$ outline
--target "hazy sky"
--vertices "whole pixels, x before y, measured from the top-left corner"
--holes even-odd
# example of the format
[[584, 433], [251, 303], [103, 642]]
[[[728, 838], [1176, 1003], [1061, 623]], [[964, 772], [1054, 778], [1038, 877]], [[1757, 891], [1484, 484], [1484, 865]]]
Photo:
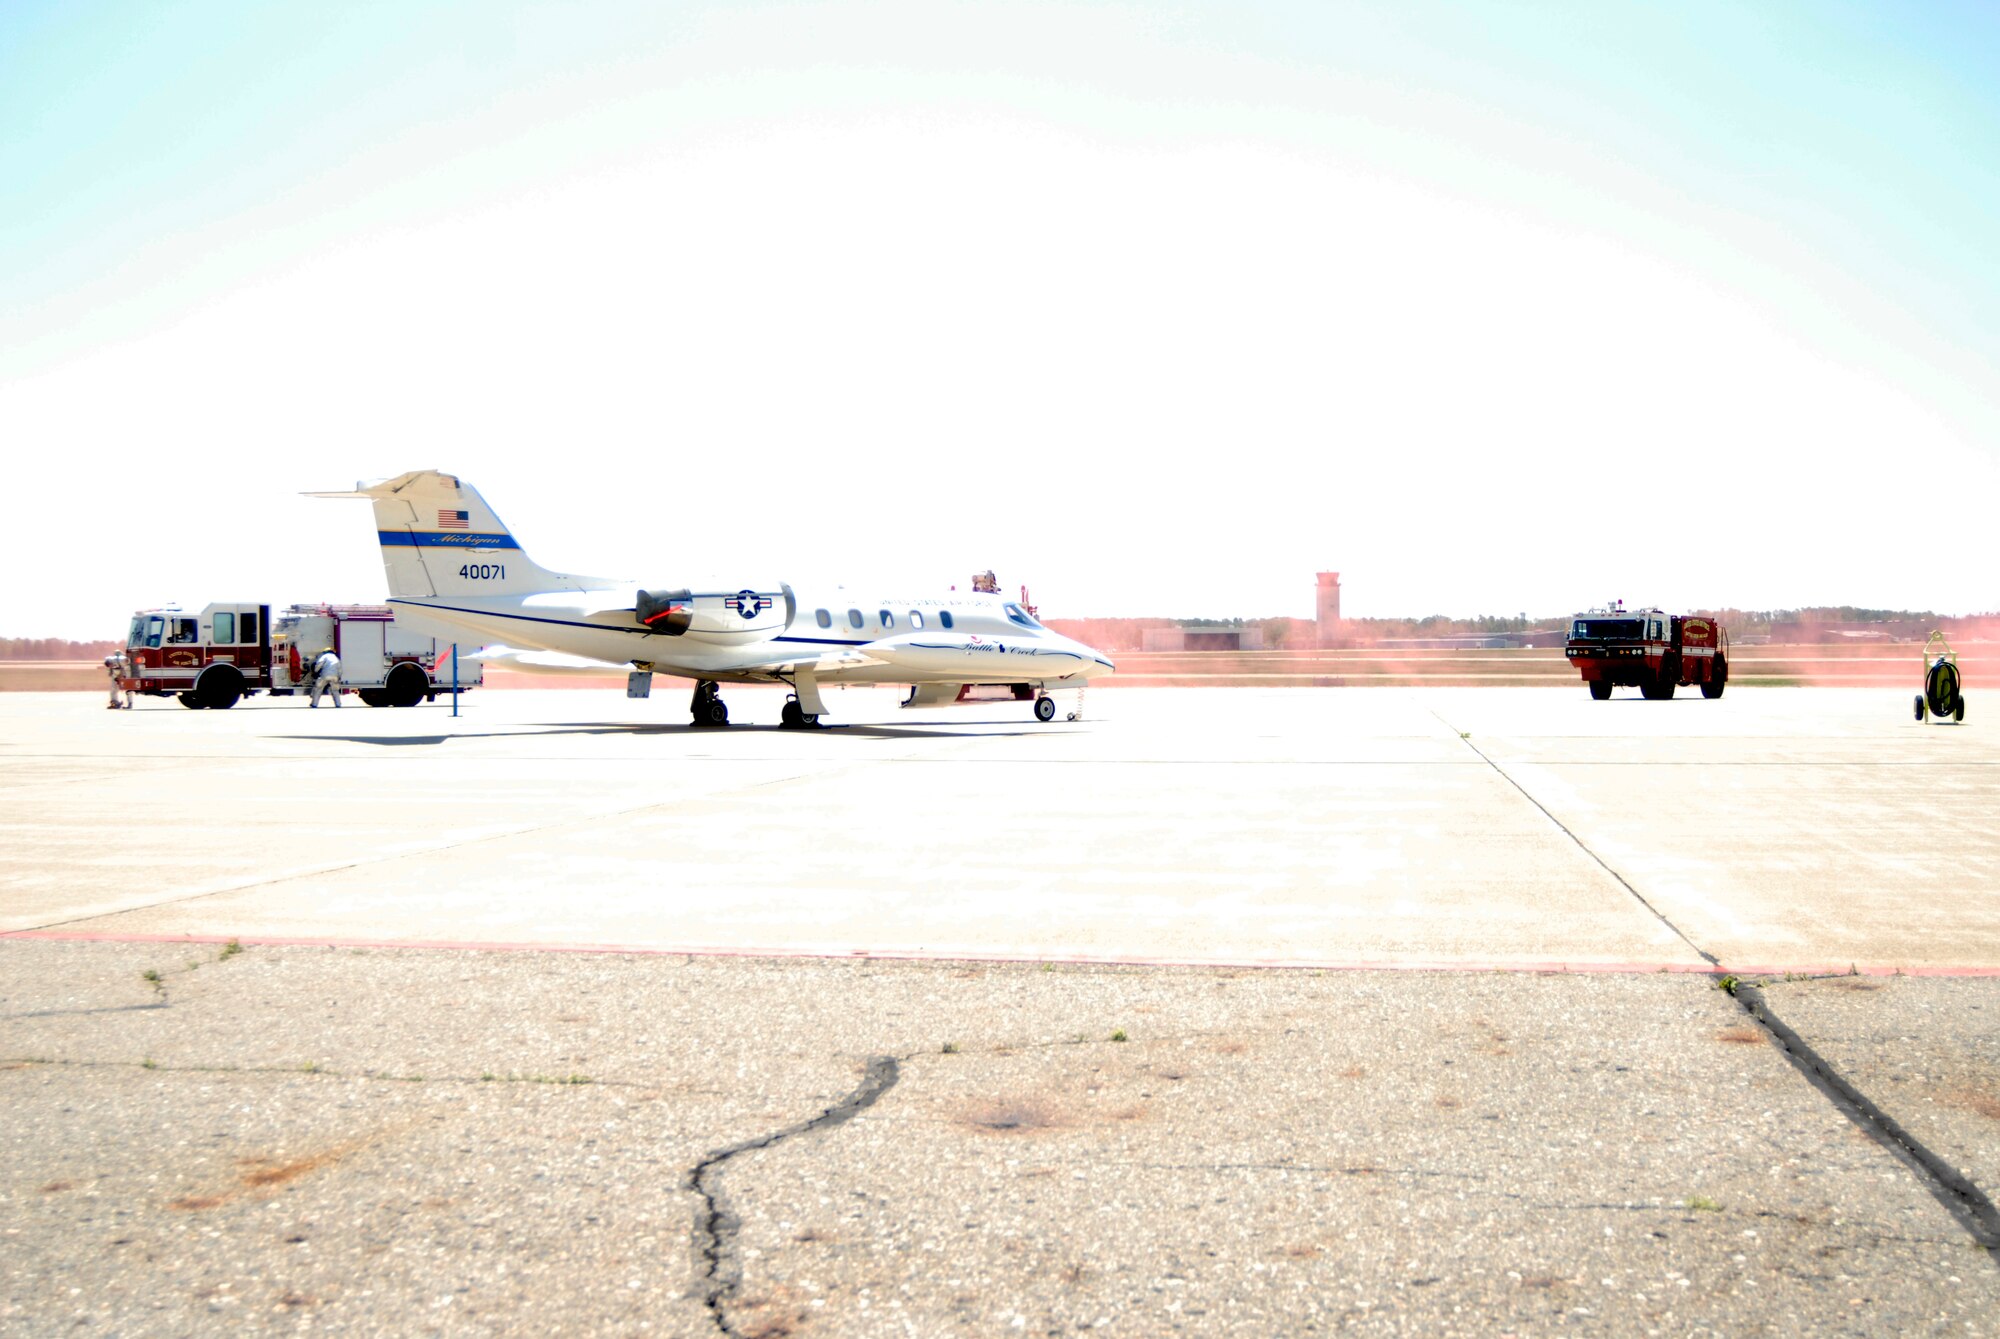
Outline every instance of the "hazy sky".
[[992, 566], [1054, 615], [1310, 615], [1314, 570], [1340, 569], [1351, 615], [1563, 613], [1615, 596], [1670, 606], [1864, 604], [1966, 612], [2000, 607], [1993, 536], [2000, 463], [2000, 6], [1976, 3], [1428, 3], [514, 3], [9, 3], [0, 6], [0, 485], [1, 634], [112, 637], [136, 606], [226, 598], [376, 600], [385, 590], [367, 506], [297, 496], [424, 467], [466, 476], [544, 565], [653, 583], [869, 577], [924, 591]]

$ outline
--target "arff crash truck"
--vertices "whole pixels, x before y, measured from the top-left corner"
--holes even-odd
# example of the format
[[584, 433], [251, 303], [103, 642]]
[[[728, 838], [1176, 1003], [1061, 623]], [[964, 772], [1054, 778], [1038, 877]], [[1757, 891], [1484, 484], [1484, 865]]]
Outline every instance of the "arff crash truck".
[[1629, 611], [1615, 604], [1611, 609], [1578, 615], [1573, 621], [1566, 646], [1566, 657], [1578, 668], [1594, 701], [1610, 699], [1614, 685], [1637, 686], [1646, 700], [1672, 699], [1678, 686], [1699, 686], [1704, 698], [1721, 698], [1729, 676], [1727, 630], [1709, 617], [1670, 615], [1658, 609]]
[[[258, 691], [284, 697], [310, 688], [312, 661], [331, 648], [341, 659], [341, 683], [371, 706], [412, 706], [453, 690], [452, 646], [397, 628], [388, 607], [363, 605], [295, 605], [273, 618], [267, 602], [210, 603], [197, 613], [173, 608], [138, 611], [131, 622], [126, 651], [132, 666], [122, 685], [131, 691], [157, 697], [175, 696], [190, 709], [226, 709]], [[480, 661], [460, 659], [455, 684], [461, 690], [479, 685], [483, 677]]]

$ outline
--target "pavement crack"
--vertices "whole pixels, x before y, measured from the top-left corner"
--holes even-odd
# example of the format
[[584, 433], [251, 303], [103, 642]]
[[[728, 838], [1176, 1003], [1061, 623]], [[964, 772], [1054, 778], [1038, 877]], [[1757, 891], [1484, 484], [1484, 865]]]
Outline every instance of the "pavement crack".
[[739, 1155], [769, 1148], [798, 1136], [810, 1134], [843, 1124], [876, 1102], [899, 1080], [900, 1060], [893, 1056], [876, 1056], [869, 1059], [863, 1081], [851, 1095], [810, 1119], [712, 1152], [692, 1169], [684, 1186], [699, 1195], [703, 1202], [695, 1223], [697, 1251], [702, 1264], [703, 1300], [720, 1334], [738, 1336], [727, 1310], [742, 1286], [741, 1269], [730, 1247], [742, 1223], [724, 1195], [719, 1181], [725, 1163]]
[[[398, 1073], [385, 1070], [346, 1070], [331, 1068], [314, 1061], [290, 1065], [275, 1065], [164, 1063], [148, 1058], [133, 1060], [80, 1059], [42, 1056], [0, 1056], [0, 1068], [43, 1066], [83, 1070], [121, 1070], [134, 1068], [166, 1074], [265, 1076], [298, 1076], [322, 1079], [382, 1083], [479, 1086], [484, 1084], [498, 1087], [510, 1085], [580, 1088], [612, 1088], [643, 1092], [658, 1092], [658, 1085], [627, 1080], [605, 1079], [574, 1073], [559, 1075], [533, 1073], [487, 1072], [479, 1075]], [[713, 1095], [715, 1090], [686, 1090]]]
[[1844, 1115], [1906, 1165], [1996, 1264], [2000, 1264], [2000, 1210], [1980, 1188], [1929, 1148], [1857, 1088], [1772, 1010], [1759, 987], [1751, 982], [1735, 982], [1729, 993], [1769, 1034], [1795, 1068]]
[[72, 1017], [165, 1010], [171, 1006], [164, 998], [149, 1003], [91, 1008], [67, 1009], [53, 1009], [19, 1013], [0, 1014], [0, 1021], [18, 1021], [62, 1017]]

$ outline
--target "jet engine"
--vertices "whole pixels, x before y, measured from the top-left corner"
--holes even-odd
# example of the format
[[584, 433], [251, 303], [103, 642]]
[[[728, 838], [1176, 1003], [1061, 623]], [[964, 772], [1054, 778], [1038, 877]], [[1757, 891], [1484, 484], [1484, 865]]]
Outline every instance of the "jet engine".
[[637, 621], [653, 633], [671, 636], [679, 636], [687, 631], [693, 619], [694, 602], [692, 592], [687, 589], [657, 591], [639, 590], [634, 614]]

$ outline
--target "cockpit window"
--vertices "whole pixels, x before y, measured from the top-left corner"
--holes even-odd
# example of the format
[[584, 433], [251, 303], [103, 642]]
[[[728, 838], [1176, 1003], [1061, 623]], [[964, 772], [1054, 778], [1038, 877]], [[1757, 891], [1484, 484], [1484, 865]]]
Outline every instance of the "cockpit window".
[[1037, 629], [1041, 627], [1034, 617], [1026, 612], [1021, 606], [1013, 603], [1003, 604], [1003, 610], [1008, 619], [1019, 626], [1032, 629]]

